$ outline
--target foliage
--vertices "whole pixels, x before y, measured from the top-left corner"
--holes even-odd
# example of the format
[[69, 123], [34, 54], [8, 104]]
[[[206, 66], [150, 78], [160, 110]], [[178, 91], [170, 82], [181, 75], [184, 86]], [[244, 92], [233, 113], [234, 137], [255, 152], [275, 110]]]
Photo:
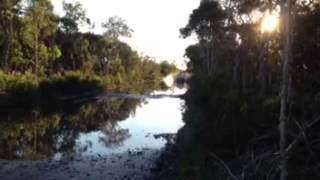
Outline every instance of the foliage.
[[65, 12], [65, 16], [64, 16], [60, 19], [61, 23], [61, 29], [68, 34], [73, 33], [75, 33], [79, 31], [79, 25], [82, 26], [85, 24], [90, 25], [91, 23], [90, 19], [86, 17], [86, 12], [83, 8], [81, 3], [77, 2], [75, 4], [63, 2], [63, 9]]
[[[264, 4], [262, 0], [255, 3], [248, 1], [231, 1], [227, 3], [216, 1], [204, 2], [191, 14], [189, 22], [181, 31], [182, 35], [186, 37], [195, 32], [200, 42], [186, 49], [186, 55], [190, 60], [188, 66], [193, 75], [189, 82], [189, 89], [185, 96], [186, 102], [186, 109], [184, 113], [185, 127], [179, 131], [177, 140], [178, 154], [177, 166], [179, 179], [229, 179], [233, 175], [240, 179], [279, 179], [279, 134], [278, 130], [280, 103], [279, 91], [282, 82], [280, 77], [282, 65], [281, 57], [283, 45], [280, 31], [262, 35], [258, 30], [259, 20], [254, 21], [252, 17], [245, 20], [244, 15], [250, 17], [254, 11], [265, 11], [267, 6], [277, 6], [278, 1], [268, 1], [273, 4]], [[319, 104], [318, 98], [320, 89], [319, 82], [319, 71], [315, 70], [319, 67], [319, 35], [319, 23], [320, 11], [318, 2], [304, 3], [298, 0], [295, 9], [295, 19], [293, 47], [292, 82], [292, 94], [289, 94], [290, 101], [288, 113], [287, 127], [288, 173], [288, 179], [314, 179], [319, 177], [318, 169], [314, 167], [320, 155], [318, 152], [319, 146], [310, 142], [317, 141], [319, 126], [318, 120], [319, 116], [318, 110]], [[302, 140], [301, 134], [307, 139]]]
[[29, 51], [26, 55], [31, 61], [33, 73], [39, 74], [41, 70], [45, 69], [50, 63], [51, 58], [49, 57], [54, 57], [56, 47], [51, 43], [53, 36], [57, 30], [57, 26], [58, 22], [56, 17], [53, 12], [53, 7], [50, 1], [46, 0], [35, 0], [29, 2], [25, 15], [23, 18], [24, 26], [22, 29], [22, 35], [23, 43]]
[[166, 76], [175, 71], [177, 71], [177, 69], [175, 65], [168, 62], [168, 61], [164, 61], [160, 63], [160, 71], [163, 76]]
[[[110, 17], [102, 26], [107, 30], [103, 35], [79, 32], [80, 27], [87, 25], [92, 25], [90, 19], [86, 17], [86, 11], [79, 2], [73, 3], [62, 2], [65, 13], [63, 17], [56, 16], [53, 11], [53, 6], [49, 0], [32, 0], [26, 1], [14, 0], [16, 1], [1, 0], [0, 5], [0, 60], [0, 93], [18, 99], [26, 94], [24, 102], [28, 102], [27, 97], [57, 97], [81, 93], [93, 92], [112, 89], [139, 85], [158, 86], [162, 77], [175, 70], [174, 65], [165, 62], [160, 64], [141, 56], [126, 43], [119, 40], [119, 37], [130, 37], [133, 31], [121, 17]], [[5, 100], [1, 102], [4, 104], [11, 100]]]
[[104, 35], [107, 39], [114, 40], [119, 40], [119, 37], [131, 37], [131, 34], [133, 31], [126, 23], [122, 18], [115, 16], [114, 17], [110, 17], [106, 22], [102, 24], [102, 27], [106, 29], [106, 31], [104, 34]]

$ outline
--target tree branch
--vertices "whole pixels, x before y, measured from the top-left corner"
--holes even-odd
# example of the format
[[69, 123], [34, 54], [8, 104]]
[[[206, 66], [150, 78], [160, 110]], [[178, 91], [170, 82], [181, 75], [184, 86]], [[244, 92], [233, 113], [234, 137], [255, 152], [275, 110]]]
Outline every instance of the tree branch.
[[216, 154], [212, 153], [210, 153], [210, 157], [211, 156], [217, 160], [226, 171], [233, 180], [241, 180], [235, 176], [230, 169], [224, 162], [224, 161], [219, 158]]

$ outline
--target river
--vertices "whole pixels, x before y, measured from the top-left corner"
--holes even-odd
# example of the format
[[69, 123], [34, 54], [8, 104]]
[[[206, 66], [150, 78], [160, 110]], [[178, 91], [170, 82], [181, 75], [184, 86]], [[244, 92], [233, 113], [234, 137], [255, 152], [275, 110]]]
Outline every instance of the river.
[[155, 160], [159, 157], [161, 150], [167, 143], [166, 136], [176, 133], [184, 124], [182, 120], [184, 101], [178, 97], [184, 93], [186, 89], [172, 88], [166, 91], [155, 91], [147, 95], [142, 95], [122, 93], [110, 93], [95, 97], [93, 101], [69, 104], [53, 108], [44, 107], [26, 111], [22, 109], [10, 110], [0, 113], [0, 168], [0, 179], [117, 179], [125, 179], [129, 177], [136, 179], [145, 179], [149, 176]]

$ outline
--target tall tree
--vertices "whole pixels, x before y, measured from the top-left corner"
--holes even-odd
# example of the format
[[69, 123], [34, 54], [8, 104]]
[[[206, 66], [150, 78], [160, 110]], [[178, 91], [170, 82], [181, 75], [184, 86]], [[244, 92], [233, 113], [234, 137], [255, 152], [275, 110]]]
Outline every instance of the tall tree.
[[79, 27], [82, 26], [87, 25], [91, 25], [91, 23], [90, 19], [86, 17], [86, 12], [83, 8], [81, 3], [79, 2], [74, 3], [69, 3], [63, 2], [63, 10], [65, 11], [65, 15], [60, 19], [61, 23], [61, 29], [68, 34], [73, 33], [75, 33], [79, 31]]
[[8, 62], [10, 57], [10, 51], [13, 41], [14, 37], [14, 33], [16, 29], [17, 28], [13, 26], [17, 20], [19, 11], [20, 11], [19, 2], [20, 4], [21, 0], [0, 0], [0, 25], [1, 29], [0, 31], [3, 37], [3, 48], [2, 46], [3, 51], [1, 53], [2, 60], [1, 65], [0, 63], [2, 69], [7, 69], [8, 67]]
[[286, 141], [286, 122], [288, 119], [288, 107], [290, 103], [290, 96], [292, 88], [291, 89], [292, 84], [291, 77], [292, 53], [291, 51], [292, 41], [292, 8], [294, 1], [290, 0], [283, 0], [282, 3], [281, 8], [284, 26], [283, 29], [284, 40], [283, 57], [283, 70], [282, 74], [281, 97], [281, 102], [279, 123], [280, 137], [280, 149], [281, 157], [280, 176], [280, 180], [287, 180], [287, 164]]
[[215, 1], [202, 1], [198, 9], [195, 9], [190, 16], [188, 24], [183, 28], [180, 31], [184, 39], [194, 33], [196, 34], [199, 40], [200, 49], [200, 56], [198, 59], [202, 62], [199, 62], [203, 68], [203, 72], [210, 76], [216, 74], [217, 68], [219, 61], [220, 57], [219, 56], [230, 49], [230, 47], [234, 48], [234, 33], [227, 29], [226, 23], [227, 17], [228, 19], [227, 12], [223, 8], [219, 2]]
[[104, 34], [105, 37], [110, 40], [119, 40], [119, 37], [131, 37], [131, 35], [133, 31], [127, 24], [126, 21], [119, 17], [115, 16], [108, 18], [108, 20], [104, 23], [102, 23], [102, 27], [106, 29], [105, 33]]
[[30, 57], [32, 60], [33, 70], [37, 75], [40, 71], [42, 66], [47, 66], [49, 62], [51, 54], [56, 52], [57, 48], [52, 45], [53, 37], [57, 31], [58, 23], [57, 18], [53, 12], [53, 7], [50, 0], [31, 0], [29, 3], [24, 21], [25, 23], [24, 36], [24, 40], [27, 46], [31, 51]]

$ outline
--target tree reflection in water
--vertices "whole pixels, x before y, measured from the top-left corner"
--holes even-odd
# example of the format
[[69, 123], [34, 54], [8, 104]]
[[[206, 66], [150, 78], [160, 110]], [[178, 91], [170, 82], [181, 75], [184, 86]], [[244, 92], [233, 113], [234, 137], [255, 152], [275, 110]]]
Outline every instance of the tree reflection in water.
[[[52, 107], [39, 109], [39, 108], [27, 111], [19, 109], [12, 109], [0, 112], [0, 159], [25, 159], [32, 160], [51, 159], [58, 153], [66, 156], [74, 154], [77, 149], [76, 141], [80, 134], [100, 131], [104, 134], [100, 138], [99, 142], [104, 144], [106, 148], [111, 148], [121, 146], [123, 142], [130, 137], [129, 129], [122, 129], [118, 126], [118, 122], [127, 119], [136, 109], [138, 105], [140, 105], [142, 100], [124, 99], [114, 99], [112, 100], [98, 103], [94, 102], [80, 105], [70, 104], [63, 107]], [[87, 142], [81, 151], [84, 152], [92, 146], [92, 142]]]
[[121, 129], [116, 122], [115, 124], [114, 121], [109, 121], [105, 123], [105, 124], [101, 129], [102, 133], [103, 131], [104, 136], [100, 137], [99, 138], [99, 142], [104, 144], [106, 147], [111, 148], [115, 148], [121, 146], [126, 139], [130, 138], [129, 129]]

